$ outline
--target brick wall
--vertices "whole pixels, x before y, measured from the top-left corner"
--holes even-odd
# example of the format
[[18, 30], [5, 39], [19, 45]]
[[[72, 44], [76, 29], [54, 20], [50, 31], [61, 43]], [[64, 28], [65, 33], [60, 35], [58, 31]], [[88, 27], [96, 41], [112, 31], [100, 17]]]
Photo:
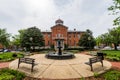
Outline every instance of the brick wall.
[[75, 28], [73, 31], [69, 31], [68, 29], [69, 28], [63, 25], [63, 21], [59, 19], [58, 20], [54, 22], [56, 23], [55, 26], [51, 27], [51, 31], [48, 31], [42, 32], [44, 36], [45, 44], [45, 46], [49, 46], [52, 45], [56, 46], [57, 44], [57, 40], [61, 39], [59, 40], [61, 40], [63, 44], [67, 44], [67, 45], [75, 47], [79, 45], [78, 44], [80, 38], [82, 34], [83, 33], [85, 32], [78, 31], [77, 32]]

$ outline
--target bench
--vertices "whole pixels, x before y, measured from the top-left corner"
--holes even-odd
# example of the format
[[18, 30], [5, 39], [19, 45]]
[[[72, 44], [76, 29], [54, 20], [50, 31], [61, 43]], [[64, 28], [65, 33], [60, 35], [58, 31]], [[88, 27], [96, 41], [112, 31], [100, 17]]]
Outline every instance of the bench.
[[33, 72], [33, 68], [35, 65], [35, 59], [31, 58], [19, 58], [18, 65], [18, 69], [20, 64], [21, 63], [25, 63], [33, 65], [31, 67], [31, 72]]
[[92, 64], [97, 62], [101, 62], [103, 68], [103, 60], [101, 56], [97, 57], [89, 58], [89, 62], [84, 63], [88, 65], [91, 67], [91, 71], [93, 71], [93, 69]]

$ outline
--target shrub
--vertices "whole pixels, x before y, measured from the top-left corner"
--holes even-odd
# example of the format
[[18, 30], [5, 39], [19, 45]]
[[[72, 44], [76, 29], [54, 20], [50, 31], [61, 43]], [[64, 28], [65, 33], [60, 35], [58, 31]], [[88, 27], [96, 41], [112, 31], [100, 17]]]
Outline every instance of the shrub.
[[84, 51], [84, 48], [68, 48], [66, 49], [64, 50], [75, 50]]
[[54, 49], [54, 45], [50, 45], [51, 49]]
[[65, 49], [67, 49], [68, 48], [68, 44], [64, 44]]
[[16, 77], [14, 76], [9, 73], [5, 72], [6, 73], [2, 73], [0, 76], [0, 80], [12, 80]]
[[81, 52], [78, 50], [68, 50], [68, 52], [75, 53]]
[[85, 80], [85, 78], [83, 77], [81, 78], [79, 79], [81, 80]]
[[25, 76], [25, 74], [21, 72], [14, 70], [6, 68], [5, 69], [1, 69], [0, 72], [0, 80], [15, 80], [13, 79], [18, 80], [22, 80]]
[[110, 71], [106, 73], [105, 74], [104, 76], [105, 80], [120, 80], [120, 72], [115, 70], [111, 70], [113, 71]]
[[97, 72], [94, 72], [94, 76], [96, 79], [99, 75]]
[[18, 54], [14, 53], [13, 52], [12, 57], [17, 57], [17, 55]]

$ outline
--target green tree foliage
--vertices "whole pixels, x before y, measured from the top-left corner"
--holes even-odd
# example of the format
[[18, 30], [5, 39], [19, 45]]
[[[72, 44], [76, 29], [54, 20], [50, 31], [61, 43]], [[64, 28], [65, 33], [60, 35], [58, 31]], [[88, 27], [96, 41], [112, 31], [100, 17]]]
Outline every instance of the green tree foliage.
[[6, 29], [0, 29], [0, 42], [4, 47], [8, 47], [10, 40], [9, 38], [10, 36], [11, 35], [6, 32]]
[[96, 41], [96, 45], [99, 46], [100, 46], [101, 42], [101, 36], [99, 36], [95, 39]]
[[38, 28], [34, 27], [32, 27], [27, 29], [26, 29], [22, 36], [21, 37], [21, 45], [22, 47], [26, 47], [27, 50], [30, 50], [31, 46], [33, 49], [34, 52], [36, 46], [39, 47], [44, 46], [44, 42], [42, 33], [41, 32]]
[[20, 35], [15, 35], [11, 38], [13, 38], [12, 45], [16, 46], [17, 48], [17, 50], [20, 46]]
[[22, 29], [18, 31], [20, 33], [17, 35], [15, 35], [11, 38], [13, 38], [12, 45], [16, 46], [17, 48], [18, 49], [21, 45], [21, 39], [23, 35], [23, 34], [25, 31], [25, 29]]
[[80, 44], [78, 45], [86, 48], [93, 49], [96, 43], [94, 37], [93, 39], [92, 31], [91, 31], [87, 29], [86, 31], [81, 37], [78, 44]]
[[117, 50], [118, 43], [119, 45], [120, 43], [120, 26], [118, 27], [116, 27], [112, 29], [109, 29], [109, 33], [111, 37], [110, 37], [112, 42], [114, 45], [114, 49]]
[[[114, 44], [114, 49], [117, 50], [117, 45], [120, 44], [120, 0], [113, 0], [113, 5], [112, 5], [107, 9], [110, 11], [112, 11], [112, 15], [118, 15], [118, 17], [113, 21], [113, 25], [118, 27], [111, 29], [107, 30], [110, 32], [106, 34], [106, 33], [102, 35], [100, 35], [97, 39], [97, 43], [99, 41], [100, 43], [107, 44], [107, 45], [110, 44]], [[98, 40], [98, 39], [99, 39], [100, 40]]]
[[120, 0], [113, 0], [113, 5], [108, 8], [108, 10], [112, 11], [113, 16], [114, 15], [118, 15], [118, 17], [113, 21], [114, 23], [114, 25], [118, 26], [116, 25], [120, 25]]
[[98, 46], [101, 44], [105, 44], [107, 46], [112, 46], [110, 45], [114, 44], [114, 49], [117, 50], [118, 43], [119, 45], [120, 43], [120, 26], [118, 27], [116, 27], [108, 30], [108, 33], [105, 33], [97, 37], [96, 40], [97, 44], [100, 44]]
[[111, 40], [111, 35], [109, 33], [106, 33], [102, 34], [96, 38], [97, 47], [98, 46], [100, 46], [100, 44], [105, 44], [107, 46], [111, 46], [112, 41]]

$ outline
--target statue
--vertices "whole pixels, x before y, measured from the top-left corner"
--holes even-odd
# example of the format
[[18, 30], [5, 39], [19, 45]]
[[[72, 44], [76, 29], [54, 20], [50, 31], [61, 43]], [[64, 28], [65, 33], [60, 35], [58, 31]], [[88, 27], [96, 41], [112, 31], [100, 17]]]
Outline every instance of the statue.
[[62, 49], [61, 45], [61, 41], [59, 39], [58, 41], [58, 48], [57, 46], [58, 50], [58, 55], [62, 55], [62, 52], [61, 47]]

